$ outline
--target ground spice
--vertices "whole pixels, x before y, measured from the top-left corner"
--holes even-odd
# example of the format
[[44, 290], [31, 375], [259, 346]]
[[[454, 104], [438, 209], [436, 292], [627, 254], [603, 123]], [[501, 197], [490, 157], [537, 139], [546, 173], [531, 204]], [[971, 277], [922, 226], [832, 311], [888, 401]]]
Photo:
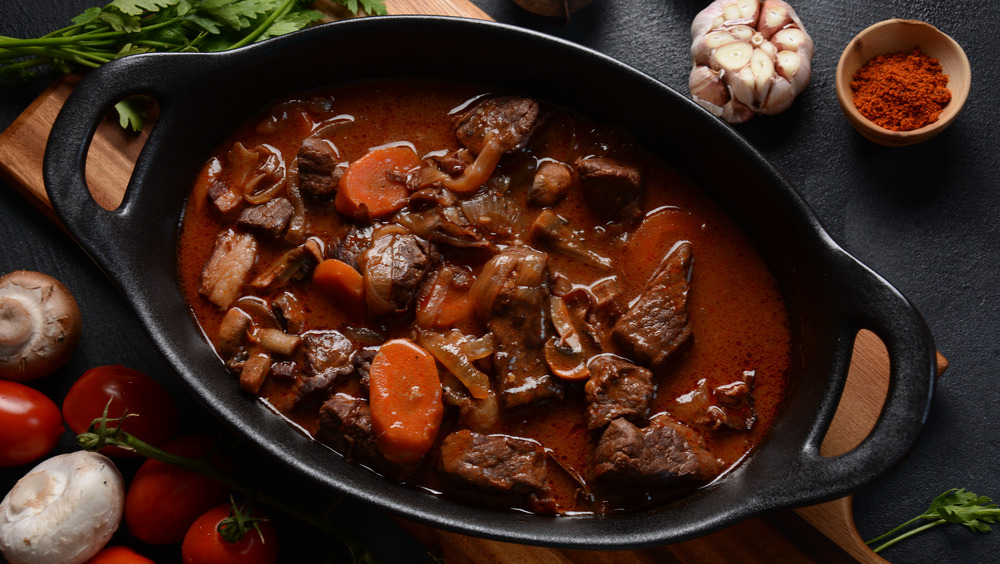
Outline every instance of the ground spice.
[[936, 121], [951, 99], [951, 92], [947, 89], [948, 79], [936, 58], [927, 57], [917, 48], [912, 51], [874, 57], [858, 70], [851, 83], [855, 106], [866, 118], [880, 126], [893, 131], [907, 131], [920, 128]]

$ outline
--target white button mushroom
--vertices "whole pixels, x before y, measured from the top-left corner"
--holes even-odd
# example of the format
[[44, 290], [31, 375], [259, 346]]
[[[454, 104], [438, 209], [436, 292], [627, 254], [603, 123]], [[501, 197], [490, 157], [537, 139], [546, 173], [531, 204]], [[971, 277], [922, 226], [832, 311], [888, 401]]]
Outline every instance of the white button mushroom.
[[0, 551], [11, 564], [77, 564], [85, 562], [101, 550], [117, 529], [121, 521], [125, 496], [124, 481], [114, 464], [105, 456], [85, 451], [76, 451], [46, 459], [20, 479], [0, 504]]
[[716, 0], [696, 16], [692, 25], [692, 42], [691, 52], [693, 67], [689, 79], [689, 89], [694, 100], [717, 116], [731, 123], [743, 123], [757, 114], [776, 114], [786, 110], [798, 94], [804, 90], [810, 80], [813, 43], [791, 6], [782, 0]]
[[0, 378], [23, 382], [29, 381], [46, 375], [61, 367], [70, 358], [79, 340], [82, 324], [79, 308], [71, 293], [57, 280], [43, 273], [28, 271], [15, 271], [0, 277]]

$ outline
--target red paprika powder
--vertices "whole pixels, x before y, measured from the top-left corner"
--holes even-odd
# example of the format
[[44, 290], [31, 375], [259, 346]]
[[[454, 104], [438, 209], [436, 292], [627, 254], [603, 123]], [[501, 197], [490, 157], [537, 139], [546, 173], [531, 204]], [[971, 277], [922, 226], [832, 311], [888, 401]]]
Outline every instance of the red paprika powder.
[[851, 86], [854, 96], [854, 104], [861, 114], [871, 121], [884, 128], [895, 131], [907, 131], [920, 128], [936, 121], [951, 99], [951, 94], [947, 87], [948, 79], [937, 60], [926, 55], [918, 48], [911, 51], [873, 57], [854, 74]]

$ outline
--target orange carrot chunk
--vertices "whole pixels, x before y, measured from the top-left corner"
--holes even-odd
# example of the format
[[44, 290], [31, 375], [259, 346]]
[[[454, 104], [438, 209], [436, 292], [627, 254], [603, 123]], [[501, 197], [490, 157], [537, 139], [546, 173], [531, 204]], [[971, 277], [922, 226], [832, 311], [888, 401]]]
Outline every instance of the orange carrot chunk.
[[393, 213], [406, 205], [409, 193], [406, 188], [405, 180], [407, 173], [421, 166], [420, 158], [409, 146], [397, 146], [376, 147], [359, 159], [350, 164], [339, 182], [335, 199], [335, 207], [339, 212], [357, 219], [377, 218]]
[[379, 450], [387, 460], [396, 463], [406, 463], [418, 460], [433, 446], [439, 430], [444, 411], [441, 386], [434, 358], [425, 350], [408, 339], [394, 339], [383, 344], [372, 361], [370, 369], [370, 404], [373, 430]]
[[363, 276], [356, 270], [348, 264], [336, 259], [326, 259], [319, 263], [314, 270], [312, 280], [314, 285], [335, 299], [352, 317], [359, 318], [363, 317], [365, 305]]

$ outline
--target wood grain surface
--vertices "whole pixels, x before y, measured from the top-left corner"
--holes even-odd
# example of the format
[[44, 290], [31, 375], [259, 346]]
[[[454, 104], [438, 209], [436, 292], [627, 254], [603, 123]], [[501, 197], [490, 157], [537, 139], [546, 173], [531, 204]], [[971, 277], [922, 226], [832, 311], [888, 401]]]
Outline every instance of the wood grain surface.
[[[783, 562], [806, 561], [833, 562], [886, 562], [866, 547], [854, 528], [850, 496], [831, 502], [757, 518], [700, 538], [672, 545], [635, 551], [613, 551], [595, 552], [524, 546], [473, 538], [404, 521], [403, 527], [449, 564], [523, 562], [537, 564], [571, 562], [602, 564], [618, 562]], [[42, 166], [45, 143], [56, 115], [79, 78], [73, 75], [54, 82], [8, 129], [0, 133], [0, 175], [58, 225], [44, 189]], [[828, 457], [847, 452], [867, 436], [878, 417], [888, 388], [888, 357], [884, 346], [874, 334], [863, 330], [857, 338], [847, 385], [831, 428], [823, 442], [822, 453]], [[109, 118], [99, 128], [88, 152], [87, 180], [95, 201], [112, 210], [120, 204], [135, 160], [145, 140], [145, 135], [126, 134]], [[489, 19], [488, 15], [466, 0], [385, 0], [389, 14], [430, 14]], [[346, 16], [332, 4], [319, 6], [334, 19]], [[947, 360], [938, 355], [939, 375], [947, 366]]]

